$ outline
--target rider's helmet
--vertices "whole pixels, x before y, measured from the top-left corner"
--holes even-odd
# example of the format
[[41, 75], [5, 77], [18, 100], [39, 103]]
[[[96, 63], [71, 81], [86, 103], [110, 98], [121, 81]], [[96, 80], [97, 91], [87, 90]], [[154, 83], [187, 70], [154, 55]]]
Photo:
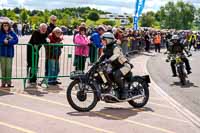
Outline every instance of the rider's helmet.
[[179, 40], [179, 36], [177, 35], [173, 35], [172, 38], [172, 40]]
[[180, 40], [178, 39], [180, 39], [178, 35], [173, 35], [171, 39], [174, 45], [175, 44]]
[[107, 33], [104, 33], [101, 37], [102, 40], [106, 40], [107, 42], [107, 44], [109, 44], [115, 41], [116, 40], [114, 35], [111, 33], [109, 32], [105, 32]]

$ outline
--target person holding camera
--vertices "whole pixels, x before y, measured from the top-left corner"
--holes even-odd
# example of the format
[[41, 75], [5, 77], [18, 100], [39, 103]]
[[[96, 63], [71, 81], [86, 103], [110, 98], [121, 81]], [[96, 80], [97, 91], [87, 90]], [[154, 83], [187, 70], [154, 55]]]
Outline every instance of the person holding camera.
[[1, 26], [0, 37], [0, 60], [2, 79], [3, 77], [1, 87], [6, 87], [7, 84], [7, 87], [14, 87], [11, 85], [12, 69], [12, 63], [14, 55], [14, 45], [18, 43], [18, 38], [16, 34], [11, 30], [11, 25], [7, 22], [3, 22]]

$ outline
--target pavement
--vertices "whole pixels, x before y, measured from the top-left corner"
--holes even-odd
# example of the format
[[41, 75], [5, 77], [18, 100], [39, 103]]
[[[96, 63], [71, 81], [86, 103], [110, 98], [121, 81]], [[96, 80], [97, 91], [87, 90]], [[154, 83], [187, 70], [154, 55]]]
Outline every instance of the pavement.
[[[136, 109], [132, 107], [127, 103], [107, 104], [109, 103], [99, 102], [95, 108], [90, 112], [83, 113], [73, 110], [69, 105], [66, 98], [66, 90], [70, 80], [67, 78], [60, 78], [62, 84], [56, 87], [52, 87], [48, 88], [37, 86], [37, 88], [31, 88], [23, 89], [21, 80], [17, 80], [12, 83], [16, 83], [14, 88], [6, 89], [0, 89], [0, 129], [1, 133], [58, 133], [62, 132], [67, 133], [69, 132], [80, 133], [118, 133], [124, 132], [139, 133], [199, 133], [200, 129], [189, 119], [181, 112], [175, 104], [171, 102], [170, 98], [162, 94], [158, 85], [154, 81], [150, 85], [150, 97], [149, 101], [145, 107], [140, 109]], [[134, 75], [144, 75], [148, 73], [146, 66], [149, 59], [158, 56], [153, 53], [143, 53], [145, 54], [138, 55], [132, 58], [131, 61], [134, 65], [133, 71]]]

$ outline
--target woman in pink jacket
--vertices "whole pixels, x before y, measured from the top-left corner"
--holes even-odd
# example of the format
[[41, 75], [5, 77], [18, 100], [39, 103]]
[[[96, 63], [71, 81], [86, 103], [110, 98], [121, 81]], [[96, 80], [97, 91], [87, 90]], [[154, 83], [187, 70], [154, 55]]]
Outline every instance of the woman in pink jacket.
[[89, 53], [89, 44], [90, 42], [87, 36], [86, 35], [86, 28], [84, 27], [80, 27], [79, 30], [79, 32], [75, 37], [74, 41], [77, 46], [75, 48], [75, 56], [74, 65], [76, 70], [84, 71], [85, 67], [86, 58], [88, 57]]

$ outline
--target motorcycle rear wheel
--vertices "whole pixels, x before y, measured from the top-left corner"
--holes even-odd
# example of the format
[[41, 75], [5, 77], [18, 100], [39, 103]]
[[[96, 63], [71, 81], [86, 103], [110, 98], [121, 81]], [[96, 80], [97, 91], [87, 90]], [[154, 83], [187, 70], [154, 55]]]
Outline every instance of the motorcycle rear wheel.
[[140, 108], [144, 107], [147, 103], [149, 98], [149, 90], [148, 85], [145, 80], [141, 78], [137, 78], [133, 80], [132, 83], [133, 84], [134, 83], [138, 83], [137, 87], [136, 85], [137, 88], [141, 87], [140, 90], [142, 88], [144, 95], [144, 99], [139, 103], [135, 101], [137, 100], [132, 100], [128, 101], [129, 104], [135, 108]]

